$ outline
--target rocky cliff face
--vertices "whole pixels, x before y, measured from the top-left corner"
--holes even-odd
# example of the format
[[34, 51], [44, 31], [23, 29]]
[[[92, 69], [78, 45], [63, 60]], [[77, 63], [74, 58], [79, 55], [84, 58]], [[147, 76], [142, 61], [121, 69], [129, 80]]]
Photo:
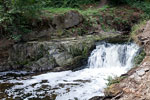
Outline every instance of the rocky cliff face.
[[139, 32], [141, 32], [137, 35], [138, 43], [142, 46], [144, 46], [144, 49], [146, 53], [146, 56], [142, 63], [139, 66], [132, 69], [126, 74], [127, 78], [123, 79], [120, 83], [114, 84], [107, 88], [105, 92], [105, 95], [108, 97], [112, 97], [113, 99], [114, 100], [146, 100], [150, 100], [150, 68], [150, 21], [148, 21], [145, 26], [138, 31]]
[[47, 41], [39, 42], [38, 41], [23, 43], [15, 44], [11, 50], [10, 49], [10, 54], [9, 58], [10, 64], [14, 70], [20, 68], [25, 70], [40, 71], [44, 71], [53, 69], [57, 67], [61, 67], [60, 70], [65, 70], [63, 69], [65, 66], [65, 69], [73, 69], [75, 65], [76, 66], [79, 66], [81, 62], [80, 60], [85, 59], [88, 54], [90, 51], [94, 46], [94, 38], [93, 40], [91, 36], [88, 36], [91, 38], [89, 41], [87, 37], [79, 37], [78, 39], [74, 38], [67, 38], [60, 40]]
[[101, 40], [108, 38], [113, 39], [113, 37], [119, 36], [117, 34], [113, 34], [105, 35], [100, 34], [98, 35], [87, 35], [78, 37], [68, 38], [59, 39], [55, 39], [48, 41], [31, 41], [24, 43], [20, 43], [14, 44], [12, 48], [10, 50], [9, 48], [8, 56], [9, 56], [7, 64], [8, 66], [7, 68], [4, 64], [4, 66], [0, 66], [0, 71], [8, 70], [13, 69], [17, 69], [31, 71], [60, 71], [65, 70], [74, 69], [83, 65], [85, 59], [86, 61], [91, 51], [92, 50], [93, 50], [95, 46], [95, 42]]
[[[95, 47], [95, 42], [99, 40], [102, 40], [107, 38], [107, 41], [114, 42], [126, 41], [127, 38], [123, 38], [118, 37], [114, 39], [114, 37], [120, 35], [120, 32], [119, 34], [108, 32], [104, 32], [100, 29], [98, 28], [94, 28], [94, 30], [90, 24], [90, 28], [87, 27], [89, 23], [83, 22], [85, 20], [81, 14], [76, 11], [72, 10], [63, 14], [56, 15], [50, 20], [49, 21], [47, 26], [47, 24], [39, 29], [36, 30], [30, 33], [26, 34], [23, 35], [20, 41], [17, 41], [6, 49], [3, 49], [0, 44], [0, 54], [0, 62], [0, 71], [11, 70], [16, 70], [38, 71], [59, 71], [71, 69], [74, 69], [78, 67], [83, 65], [83, 61], [86, 60], [89, 55], [91, 50]], [[86, 25], [83, 24], [86, 23]], [[84, 35], [83, 33], [84, 30]]]

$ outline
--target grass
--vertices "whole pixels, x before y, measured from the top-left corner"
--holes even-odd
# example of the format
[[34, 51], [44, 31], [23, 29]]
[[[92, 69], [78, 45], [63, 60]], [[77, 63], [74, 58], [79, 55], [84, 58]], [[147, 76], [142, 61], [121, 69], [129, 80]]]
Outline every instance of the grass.
[[76, 8], [54, 8], [50, 7], [52, 8], [44, 8], [43, 10], [47, 11], [53, 14], [63, 14], [71, 10], [80, 10]]
[[130, 38], [134, 40], [136, 42], [138, 42], [137, 35], [141, 33], [142, 32], [144, 27], [145, 27], [147, 21], [146, 20], [142, 20], [144, 21], [138, 22], [140, 23], [133, 26], [131, 31]]
[[78, 8], [55, 8], [51, 7], [49, 8], [45, 8], [42, 10], [47, 11], [53, 14], [63, 14], [71, 10], [75, 10], [82, 14], [84, 16], [94, 15], [100, 13], [98, 12], [103, 11], [108, 8], [110, 7], [106, 5], [107, 6], [105, 6], [101, 8], [91, 8], [83, 10]]
[[120, 83], [120, 81], [124, 79], [125, 78], [127, 77], [125, 76], [116, 77], [118, 76], [111, 77], [113, 76], [108, 76], [108, 78], [106, 80], [109, 82], [105, 85], [110, 86], [113, 84]]
[[90, 15], [96, 15], [105, 10], [110, 7], [107, 5], [105, 6], [104, 6], [101, 8], [95, 8], [91, 9], [91, 8], [84, 10], [80, 10], [79, 12], [83, 15], [89, 16]]

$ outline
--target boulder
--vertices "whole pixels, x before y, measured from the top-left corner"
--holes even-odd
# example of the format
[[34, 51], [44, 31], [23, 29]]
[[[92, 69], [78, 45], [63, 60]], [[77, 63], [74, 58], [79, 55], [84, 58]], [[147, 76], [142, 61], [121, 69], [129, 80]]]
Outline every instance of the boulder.
[[59, 15], [55, 16], [52, 22], [52, 24], [56, 26], [57, 29], [63, 29], [70, 28], [79, 24], [83, 21], [83, 16], [77, 11], [72, 10], [62, 15]]
[[122, 89], [120, 88], [119, 84], [112, 84], [112, 85], [105, 89], [104, 93], [106, 97], [113, 97], [117, 96], [117, 95], [122, 93]]
[[77, 11], [72, 10], [68, 12], [67, 12], [64, 14], [60, 14], [53, 17], [53, 19], [50, 19], [49, 26], [47, 28], [43, 29], [42, 28], [36, 31], [30, 32], [26, 34], [25, 33], [21, 40], [24, 41], [42, 40], [49, 40], [53, 37], [51, 36], [56, 36], [62, 33], [63, 31], [63, 29], [65, 29], [73, 27], [79, 24], [83, 21], [83, 16]]

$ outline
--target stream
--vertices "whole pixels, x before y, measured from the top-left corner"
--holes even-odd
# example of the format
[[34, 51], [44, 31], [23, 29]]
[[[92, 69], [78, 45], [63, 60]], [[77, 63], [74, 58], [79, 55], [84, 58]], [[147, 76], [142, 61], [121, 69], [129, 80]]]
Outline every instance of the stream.
[[[83, 69], [77, 70], [78, 71], [74, 71], [52, 72], [48, 72], [43, 74], [32, 76], [27, 75], [27, 76], [18, 77], [19, 75], [14, 78], [15, 77], [8, 77], [7, 74], [14, 73], [18, 74], [18, 72], [1, 72], [0, 75], [0, 83], [11, 83], [16, 84], [11, 87], [5, 90], [5, 93], [7, 93], [9, 97], [14, 99], [19, 98], [22, 100], [30, 100], [32, 97], [32, 100], [40, 100], [38, 99], [45, 100], [87, 100], [95, 96], [103, 96], [104, 94], [103, 92], [105, 87], [107, 87], [107, 82], [108, 84], [107, 78], [110, 76], [115, 77], [125, 73], [130, 69], [132, 68], [133, 64], [133, 59], [137, 53], [139, 49], [139, 48], [136, 44], [132, 43], [124, 44], [118, 44], [102, 43], [98, 43], [95, 50], [93, 50], [89, 58], [88, 57], [88, 62], [87, 66]], [[23, 75], [27, 73], [22, 71], [20, 74]], [[3, 100], [6, 100], [6, 98], [3, 98]]]

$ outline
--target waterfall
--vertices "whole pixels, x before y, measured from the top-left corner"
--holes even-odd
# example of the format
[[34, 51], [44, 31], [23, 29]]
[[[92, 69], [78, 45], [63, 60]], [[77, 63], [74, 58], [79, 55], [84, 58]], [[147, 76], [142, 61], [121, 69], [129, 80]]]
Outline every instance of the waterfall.
[[[9, 80], [9, 82], [16, 83], [22, 83], [19, 85], [17, 85], [7, 90], [8, 95], [13, 96], [14, 100], [17, 97], [21, 97], [21, 99], [28, 100], [31, 98], [44, 98], [46, 95], [52, 97], [56, 96], [56, 100], [87, 100], [92, 97], [95, 96], [100, 96], [104, 95], [103, 91], [106, 86], [108, 76], [119, 76], [122, 74], [126, 73], [132, 66], [132, 62], [135, 55], [139, 48], [136, 44], [132, 43], [126, 44], [117, 44], [103, 43], [99, 43], [96, 48], [91, 54], [88, 60], [88, 64], [86, 68], [74, 72], [70, 71], [56, 72], [51, 72], [31, 77], [31, 79]], [[45, 82], [42, 80], [46, 80]]]
[[94, 51], [92, 52], [90, 57], [89, 58], [88, 63], [88, 67], [91, 68], [107, 67], [111, 68], [109, 67], [126, 67], [130, 68], [132, 65], [132, 60], [136, 53], [138, 49], [138, 48], [135, 44], [131, 43], [130, 44], [126, 44], [120, 45], [122, 44], [116, 44], [105, 43], [98, 45]]

